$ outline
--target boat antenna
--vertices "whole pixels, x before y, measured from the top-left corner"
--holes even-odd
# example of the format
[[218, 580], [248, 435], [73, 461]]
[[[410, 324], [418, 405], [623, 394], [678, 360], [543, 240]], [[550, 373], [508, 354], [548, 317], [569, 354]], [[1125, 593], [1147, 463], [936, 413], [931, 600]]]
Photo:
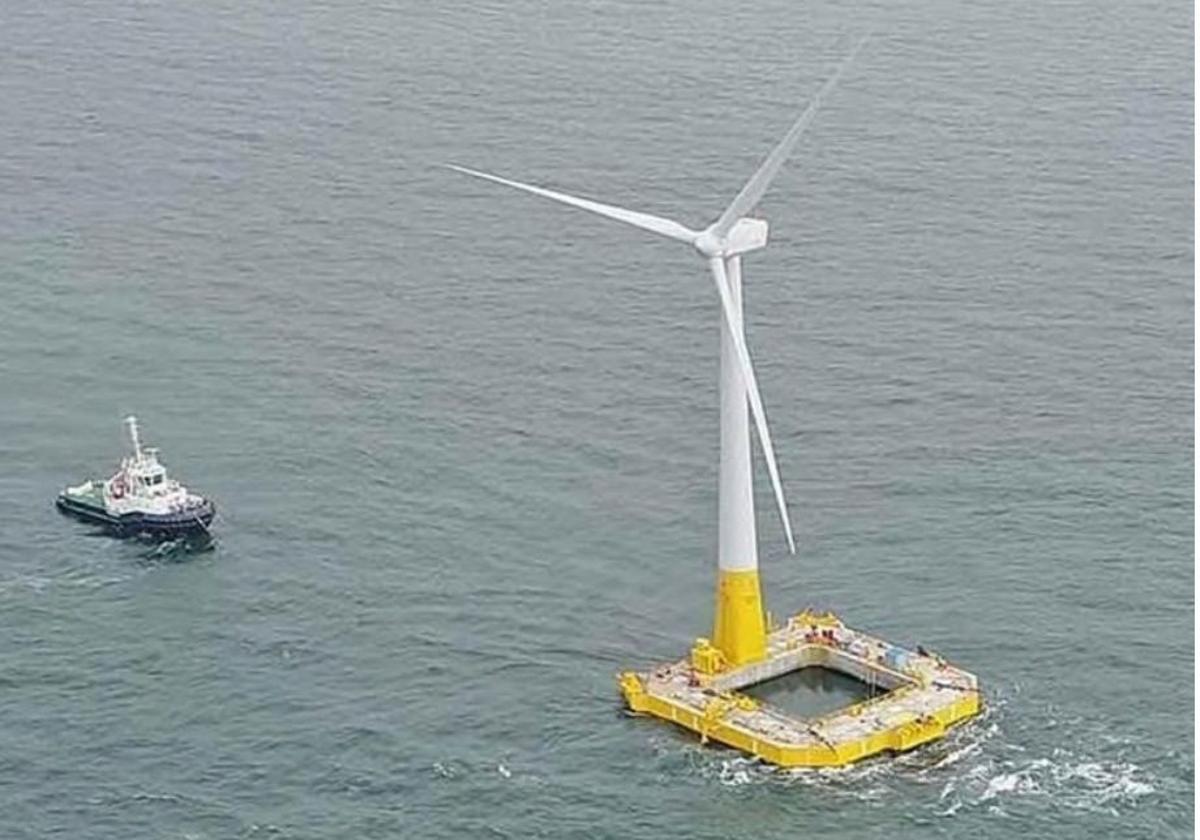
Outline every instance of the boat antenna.
[[129, 433], [135, 452], [136, 456], [139, 460], [142, 456], [142, 452], [140, 440], [138, 433], [137, 420], [135, 416], [131, 415], [125, 418], [124, 422], [128, 427]]

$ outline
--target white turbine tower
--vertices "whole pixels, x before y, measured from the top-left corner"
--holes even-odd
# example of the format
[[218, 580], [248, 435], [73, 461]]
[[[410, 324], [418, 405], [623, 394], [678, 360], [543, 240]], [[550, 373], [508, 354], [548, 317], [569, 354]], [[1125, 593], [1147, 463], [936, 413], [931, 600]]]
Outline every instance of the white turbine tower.
[[761, 198], [829, 92], [865, 42], [861, 39], [718, 219], [701, 232], [671, 220], [570, 195], [454, 165], [449, 169], [512, 187], [690, 244], [707, 260], [722, 307], [720, 398], [720, 443], [718, 553], [719, 578], [712, 643], [732, 666], [762, 659], [766, 654], [766, 631], [759, 578], [747, 408], [754, 421], [789, 549], [795, 552], [788, 511], [760, 393], [744, 337], [742, 294], [741, 255], [767, 245], [768, 222], [747, 216]]

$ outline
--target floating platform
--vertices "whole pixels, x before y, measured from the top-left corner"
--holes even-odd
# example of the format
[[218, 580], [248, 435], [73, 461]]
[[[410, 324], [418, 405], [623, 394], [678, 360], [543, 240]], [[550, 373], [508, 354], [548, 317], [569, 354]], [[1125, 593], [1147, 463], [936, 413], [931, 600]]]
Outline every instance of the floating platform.
[[[721, 652], [704, 639], [698, 640], [689, 658], [642, 673], [628, 671], [619, 675], [619, 685], [630, 710], [658, 717], [698, 733], [703, 743], [712, 739], [782, 767], [841, 767], [881, 753], [906, 751], [942, 737], [951, 728], [983, 710], [977, 678], [934, 653], [919, 649], [915, 653], [846, 626], [833, 614], [804, 611], [768, 633], [766, 658], [737, 667], [726, 667]], [[740, 692], [744, 689], [813, 666], [845, 674], [883, 693], [878, 696], [813, 718], [797, 717]]]

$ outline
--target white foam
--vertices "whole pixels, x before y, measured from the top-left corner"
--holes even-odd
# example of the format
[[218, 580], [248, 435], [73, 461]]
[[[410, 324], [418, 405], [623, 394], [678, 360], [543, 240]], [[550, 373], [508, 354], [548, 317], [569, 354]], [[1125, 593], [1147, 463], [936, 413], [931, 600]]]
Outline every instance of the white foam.
[[986, 788], [980, 798], [981, 802], [988, 801], [1002, 794], [1038, 792], [1040, 789], [1036, 781], [1029, 775], [1027, 771], [1001, 774], [990, 779]]
[[943, 811], [937, 812], [937, 815], [943, 817], [950, 817], [957, 813], [963, 806], [963, 802], [960, 800], [955, 800], [948, 808]]

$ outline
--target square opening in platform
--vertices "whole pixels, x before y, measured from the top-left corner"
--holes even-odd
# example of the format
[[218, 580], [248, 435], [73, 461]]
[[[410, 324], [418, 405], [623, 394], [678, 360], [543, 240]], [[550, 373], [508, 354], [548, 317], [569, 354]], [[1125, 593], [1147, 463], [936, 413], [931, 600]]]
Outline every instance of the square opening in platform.
[[806, 718], [814, 718], [887, 693], [886, 689], [879, 686], [871, 686], [850, 675], [824, 667], [814, 666], [800, 669], [766, 681], [745, 687], [741, 691], [790, 715]]

